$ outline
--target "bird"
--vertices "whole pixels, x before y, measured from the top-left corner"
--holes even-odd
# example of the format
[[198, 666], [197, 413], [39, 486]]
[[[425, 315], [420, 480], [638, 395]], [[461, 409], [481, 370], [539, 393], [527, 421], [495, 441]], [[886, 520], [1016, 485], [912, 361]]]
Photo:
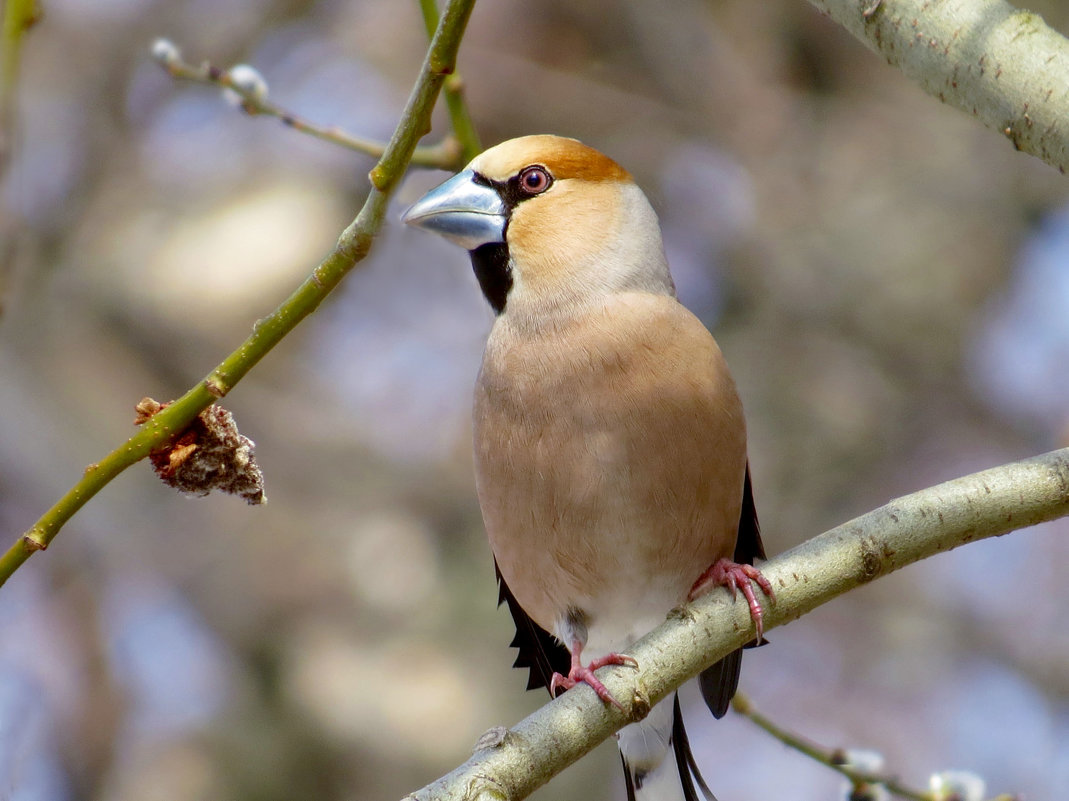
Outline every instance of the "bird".
[[[401, 216], [405, 223], [442, 236], [469, 251], [474, 273], [494, 316], [474, 390], [473, 441], [476, 492], [494, 559], [500, 597], [516, 623], [516, 667], [529, 669], [528, 689], [546, 687], [551, 695], [586, 684], [605, 702], [623, 708], [594, 673], [606, 665], [637, 665], [625, 651], [676, 608], [720, 584], [745, 596], [757, 634], [752, 644], [762, 644], [763, 607], [753, 586], [774, 602], [773, 587], [752, 564], [764, 555], [749, 471], [745, 419], [735, 383], [717, 343], [701, 321], [678, 301], [655, 210], [630, 174], [609, 156], [576, 140], [549, 134], [510, 139], [482, 152], [463, 169], [421, 198]], [[707, 799], [715, 799], [699, 771], [687, 738], [676, 694], [618, 733], [628, 801], [699, 801], [695, 782]], [[714, 717], [724, 716], [737, 687], [741, 648], [700, 675], [701, 692]]]

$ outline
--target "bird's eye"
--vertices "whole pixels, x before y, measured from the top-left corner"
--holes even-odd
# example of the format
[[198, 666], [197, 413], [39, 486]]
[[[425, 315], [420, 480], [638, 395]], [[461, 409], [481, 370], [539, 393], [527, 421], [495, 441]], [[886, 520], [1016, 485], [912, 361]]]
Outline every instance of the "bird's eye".
[[549, 187], [552, 181], [551, 177], [545, 168], [536, 165], [525, 168], [519, 175], [519, 184], [523, 192], [528, 195], [536, 195], [546, 191]]

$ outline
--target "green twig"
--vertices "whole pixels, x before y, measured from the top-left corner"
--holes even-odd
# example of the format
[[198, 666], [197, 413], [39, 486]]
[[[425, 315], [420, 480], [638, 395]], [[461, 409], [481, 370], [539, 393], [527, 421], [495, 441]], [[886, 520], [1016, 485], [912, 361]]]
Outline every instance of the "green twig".
[[[468, 163], [482, 151], [482, 146], [464, 98], [464, 82], [459, 73], [455, 72], [446, 78], [443, 91], [454, 134], [460, 144], [462, 156], [461, 165]], [[419, 0], [428, 36], [432, 36], [438, 25], [439, 17], [436, 0]]]
[[431, 112], [446, 77], [452, 72], [460, 42], [475, 0], [451, 0], [435, 33], [415, 85], [393, 135], [376, 167], [370, 173], [372, 188], [362, 210], [342, 234], [333, 250], [290, 297], [255, 326], [253, 334], [185, 395], [148, 420], [136, 434], [101, 461], [87, 468], [84, 477], [0, 557], [0, 585], [36, 551], [46, 549], [63, 525], [98, 491], [125, 469], [175, 439], [205, 407], [228, 393], [240, 379], [304, 318], [311, 314], [352, 268], [365, 256], [383, 222], [389, 196], [401, 180], [421, 136], [429, 129]]
[[4, 4], [2, 28], [0, 28], [0, 175], [2, 175], [10, 152], [14, 124], [21, 49], [23, 35], [36, 21], [38, 13], [36, 0], [5, 0]]
[[[316, 138], [377, 158], [382, 158], [386, 146], [381, 142], [351, 134], [336, 126], [320, 126], [289, 111], [268, 99], [266, 95], [266, 83], [261, 93], [235, 80], [230, 70], [224, 70], [205, 61], [196, 66], [183, 61], [176, 47], [163, 39], [156, 43], [160, 50], [155, 57], [173, 78], [215, 86], [231, 91], [240, 97], [241, 107], [247, 114], [274, 117], [287, 126]], [[413, 165], [454, 171], [470, 161], [457, 137], [448, 136], [437, 145], [416, 148], [410, 160]]]

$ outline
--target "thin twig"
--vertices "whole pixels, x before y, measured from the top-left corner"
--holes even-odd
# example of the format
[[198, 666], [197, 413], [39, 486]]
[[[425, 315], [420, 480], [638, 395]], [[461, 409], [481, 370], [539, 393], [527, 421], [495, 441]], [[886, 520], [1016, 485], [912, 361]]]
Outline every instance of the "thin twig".
[[[464, 82], [459, 72], [455, 72], [447, 78], [443, 88], [443, 94], [450, 117], [453, 132], [460, 144], [461, 150], [461, 166], [468, 163], [481, 152], [482, 146], [464, 98]], [[436, 0], [419, 0], [428, 36], [432, 36], [439, 23], [439, 15]]]
[[4, 174], [14, 135], [15, 111], [18, 87], [21, 49], [24, 33], [36, 22], [39, 11], [35, 0], [6, 0], [3, 4], [3, 20], [0, 29], [0, 177]]
[[186, 394], [146, 422], [129, 440], [96, 464], [88, 466], [82, 479], [0, 557], [0, 585], [36, 551], [45, 549], [72, 515], [118, 474], [182, 432], [203, 409], [225, 394], [302, 320], [313, 312], [351, 269], [368, 254], [373, 238], [382, 226], [390, 194], [396, 188], [410, 162], [418, 140], [429, 128], [431, 112], [446, 76], [452, 72], [457, 52], [475, 0], [451, 0], [434, 36], [413, 89], [393, 135], [376, 167], [368, 174], [373, 186], [360, 213], [342, 234], [333, 250], [290, 297], [254, 327], [254, 333]]
[[[877, 772], [858, 769], [845, 761], [847, 754], [843, 749], [828, 749], [783, 728], [755, 709], [748, 696], [738, 691], [732, 702], [733, 711], [746, 717], [767, 733], [787, 746], [809, 757], [815, 761], [842, 774], [856, 787], [867, 785], [881, 785], [894, 795], [914, 801], [936, 801], [936, 794], [930, 791], [921, 791], [905, 786], [892, 776]], [[989, 801], [1014, 801], [1013, 796], [999, 795]]]
[[[291, 112], [234, 79], [230, 71], [217, 67], [206, 61], [196, 66], [186, 62], [175, 52], [171, 57], [159, 61], [173, 78], [214, 86], [231, 91], [241, 98], [241, 109], [251, 116], [262, 115], [276, 118], [287, 126], [316, 138], [377, 158], [382, 158], [386, 147], [384, 143], [349, 133], [336, 126], [320, 126]], [[412, 165], [454, 171], [459, 169], [470, 160], [457, 136], [448, 135], [440, 144], [416, 148], [411, 159]]]

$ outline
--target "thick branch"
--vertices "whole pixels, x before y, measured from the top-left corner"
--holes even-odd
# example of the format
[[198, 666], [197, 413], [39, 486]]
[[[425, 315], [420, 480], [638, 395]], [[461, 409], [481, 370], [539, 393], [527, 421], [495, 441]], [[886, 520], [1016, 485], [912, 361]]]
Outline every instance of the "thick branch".
[[1017, 9], [1001, 0], [814, 0], [810, 1], [932, 95], [979, 118], [988, 127], [1008, 137], [1015, 147], [1040, 158], [1064, 173], [1069, 166], [1069, 40], [1049, 28], [1038, 14]]
[[268, 316], [258, 322], [251, 336], [186, 394], [147, 421], [136, 434], [98, 463], [88, 466], [82, 479], [0, 557], [0, 585], [35, 552], [47, 547], [67, 520], [118, 474], [182, 432], [203, 409], [224, 395], [302, 320], [313, 312], [349, 271], [366, 256], [373, 239], [383, 222], [389, 196], [402, 178], [419, 139], [430, 129], [431, 112], [445, 78], [453, 72], [459, 46], [475, 0], [450, 0], [425, 57], [420, 74], [393, 135], [380, 160], [369, 176], [373, 186], [358, 216], [341, 235], [333, 252], [328, 255], [296, 291]]
[[[786, 624], [846, 591], [941, 551], [1069, 514], [1069, 448], [961, 478], [903, 497], [808, 541], [766, 563], [762, 571], [776, 588], [778, 603], [766, 612], [765, 628]], [[420, 800], [521, 800], [629, 721], [628, 715], [600, 702], [588, 688], [579, 687], [554, 700], [512, 728], [501, 732], [456, 770], [407, 798]], [[631, 713], [636, 717], [713, 662], [753, 638], [746, 604], [733, 604], [727, 592], [715, 592], [686, 609], [675, 611], [665, 623], [630, 649], [640, 665], [638, 673], [629, 668], [606, 668], [598, 674], [616, 698], [632, 698]]]

